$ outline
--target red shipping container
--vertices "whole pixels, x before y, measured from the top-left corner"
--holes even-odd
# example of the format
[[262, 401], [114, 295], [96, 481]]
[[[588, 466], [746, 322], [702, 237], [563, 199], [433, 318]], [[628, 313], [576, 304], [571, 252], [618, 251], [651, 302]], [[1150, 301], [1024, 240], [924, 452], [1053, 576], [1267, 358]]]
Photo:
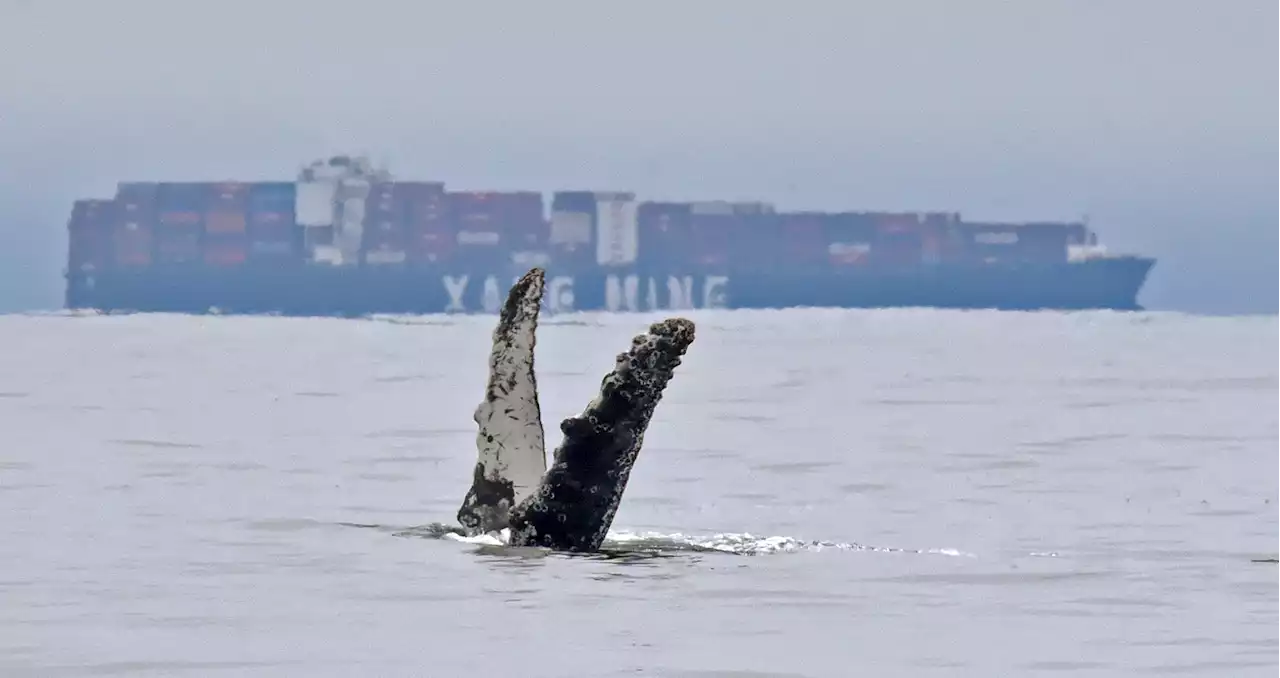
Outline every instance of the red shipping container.
[[228, 236], [220, 237], [206, 237], [202, 246], [204, 262], [209, 265], [218, 266], [233, 266], [243, 264], [247, 258], [247, 248], [248, 242], [246, 237]]
[[864, 215], [874, 223], [876, 232], [881, 234], [890, 233], [902, 233], [917, 232], [925, 222], [925, 214], [910, 212], [912, 213], [871, 213]]
[[152, 183], [124, 182], [118, 185], [115, 212], [112, 225], [111, 247], [115, 264], [124, 267], [148, 266], [152, 260], [152, 240], [156, 210], [156, 202], [159, 184]]
[[485, 233], [500, 234], [502, 229], [499, 222], [501, 210], [493, 196], [499, 194], [467, 192], [447, 193], [448, 208], [457, 227], [460, 243], [469, 240], [480, 240], [476, 235]]
[[365, 220], [367, 224], [372, 218], [385, 219], [401, 222], [406, 219], [408, 211], [407, 207], [410, 190], [406, 184], [390, 183], [380, 183], [371, 185], [369, 194], [365, 201]]
[[740, 218], [733, 214], [695, 214], [690, 215], [690, 244], [689, 261], [698, 267], [723, 267], [729, 264], [733, 238], [742, 236]]
[[424, 232], [437, 232], [445, 230], [447, 217], [444, 184], [440, 182], [400, 182], [381, 185], [375, 190], [367, 212], [378, 221], [394, 223], [405, 232], [405, 241], [411, 239], [413, 234]]
[[924, 236], [930, 225], [923, 213], [872, 213], [867, 216], [874, 225], [874, 235], [871, 240], [871, 246], [869, 260], [877, 265], [899, 267], [910, 267], [920, 265], [924, 260]]
[[405, 228], [408, 233], [431, 232], [440, 232], [454, 230], [446, 202], [441, 196], [432, 198], [423, 198], [409, 202], [406, 206]]
[[796, 270], [809, 270], [828, 264], [828, 243], [824, 221], [825, 214], [809, 212], [780, 214], [781, 228], [779, 254], [780, 263], [786, 268]]
[[387, 218], [375, 218], [373, 221], [365, 220], [362, 236], [362, 244], [365, 249], [387, 249], [404, 250], [407, 242], [407, 234], [403, 222]]
[[407, 254], [409, 261], [417, 263], [432, 264], [440, 264], [452, 260], [457, 248], [457, 234], [448, 229], [437, 231], [421, 231], [410, 235], [407, 247]]
[[[447, 210], [457, 225], [460, 244], [475, 243], [507, 244], [514, 249], [542, 249], [546, 247], [549, 239], [549, 231], [545, 217], [542, 194], [537, 192], [456, 192], [447, 194]], [[497, 239], [483, 234], [498, 234]]]
[[204, 227], [206, 233], [215, 234], [244, 234], [247, 229], [247, 221], [245, 212], [239, 211], [218, 210], [207, 212], [204, 216]]
[[283, 226], [288, 227], [293, 225], [294, 217], [291, 212], [279, 211], [256, 211], [249, 213], [247, 220], [249, 229], [260, 227], [272, 227]]

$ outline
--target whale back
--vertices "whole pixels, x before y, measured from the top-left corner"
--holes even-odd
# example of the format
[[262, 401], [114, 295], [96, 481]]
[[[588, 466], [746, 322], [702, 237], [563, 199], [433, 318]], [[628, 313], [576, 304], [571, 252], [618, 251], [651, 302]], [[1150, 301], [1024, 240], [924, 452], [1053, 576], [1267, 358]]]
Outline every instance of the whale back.
[[545, 446], [534, 366], [537, 324], [544, 290], [545, 272], [537, 267], [522, 277], [511, 289], [494, 332], [489, 362], [489, 376], [483, 399], [473, 414], [477, 426], [477, 462], [474, 468], [473, 481], [456, 517], [470, 535], [475, 535], [507, 528], [510, 510], [535, 492], [546, 470]]
[[661, 396], [695, 335], [694, 323], [678, 317], [652, 325], [647, 334], [635, 337], [628, 353], [618, 354], [615, 367], [602, 381], [599, 394], [578, 417], [566, 418], [560, 426], [565, 438], [554, 454], [554, 460], [538, 488], [509, 514], [512, 546], [537, 546], [570, 551], [597, 551], [605, 538], [622, 499], [632, 469], [638, 457], [643, 438]]

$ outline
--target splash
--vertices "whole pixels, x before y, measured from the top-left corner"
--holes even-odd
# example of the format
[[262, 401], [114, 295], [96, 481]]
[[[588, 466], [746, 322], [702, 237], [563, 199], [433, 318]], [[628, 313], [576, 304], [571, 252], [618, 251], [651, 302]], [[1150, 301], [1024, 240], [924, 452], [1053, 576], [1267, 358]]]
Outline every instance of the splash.
[[[601, 548], [602, 552], [625, 553], [673, 554], [684, 552], [719, 553], [733, 555], [763, 555], [833, 551], [920, 554], [975, 558], [975, 554], [948, 548], [920, 549], [908, 549], [819, 540], [809, 540], [786, 536], [759, 536], [748, 533], [718, 533], [702, 535], [648, 531], [610, 530]], [[381, 529], [399, 537], [449, 540], [485, 548], [509, 546], [510, 533], [508, 529], [475, 536], [466, 536], [459, 527], [440, 523], [432, 523], [421, 526], [398, 528], [348, 524], [352, 526]]]

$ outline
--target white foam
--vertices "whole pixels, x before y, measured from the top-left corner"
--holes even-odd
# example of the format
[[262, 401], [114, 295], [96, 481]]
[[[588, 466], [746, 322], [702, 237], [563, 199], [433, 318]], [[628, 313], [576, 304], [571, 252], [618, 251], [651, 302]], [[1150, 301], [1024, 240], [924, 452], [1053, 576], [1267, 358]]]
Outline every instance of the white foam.
[[[951, 548], [924, 549], [920, 550], [869, 546], [859, 544], [803, 539], [781, 535], [757, 536], [747, 533], [718, 533], [705, 535], [620, 530], [610, 532], [601, 548], [605, 550], [689, 551], [710, 551], [744, 555], [760, 555], [784, 553], [819, 552], [827, 550], [912, 553], [974, 558], [974, 554]], [[451, 532], [444, 533], [442, 537], [458, 542], [482, 546], [504, 546], [510, 543], [510, 529], [470, 537]]]
[[490, 532], [483, 534], [472, 536], [461, 535], [453, 532], [447, 532], [443, 534], [443, 538], [452, 540], [464, 543], [487, 546], [503, 546], [508, 544], [510, 539], [510, 530], [505, 528], [499, 532]]

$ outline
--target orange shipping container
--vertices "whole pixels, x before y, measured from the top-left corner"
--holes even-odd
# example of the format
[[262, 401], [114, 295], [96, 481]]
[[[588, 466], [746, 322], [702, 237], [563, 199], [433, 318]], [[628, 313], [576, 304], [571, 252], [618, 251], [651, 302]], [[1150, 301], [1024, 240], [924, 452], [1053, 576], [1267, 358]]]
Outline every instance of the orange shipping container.
[[207, 233], [216, 234], [237, 234], [245, 232], [247, 220], [244, 212], [222, 211], [211, 211], [205, 215], [205, 229]]

